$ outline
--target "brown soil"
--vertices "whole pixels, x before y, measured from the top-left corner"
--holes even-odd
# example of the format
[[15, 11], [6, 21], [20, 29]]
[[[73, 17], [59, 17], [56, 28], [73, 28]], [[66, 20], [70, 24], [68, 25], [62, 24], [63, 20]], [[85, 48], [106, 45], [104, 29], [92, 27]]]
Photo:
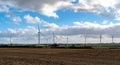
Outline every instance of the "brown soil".
[[0, 65], [120, 65], [120, 49], [48, 49], [32, 48], [0, 48]]

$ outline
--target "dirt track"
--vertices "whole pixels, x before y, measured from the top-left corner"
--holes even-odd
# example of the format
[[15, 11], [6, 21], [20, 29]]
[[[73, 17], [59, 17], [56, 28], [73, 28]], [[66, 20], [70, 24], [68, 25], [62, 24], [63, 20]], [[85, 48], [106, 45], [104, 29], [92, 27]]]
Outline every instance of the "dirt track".
[[0, 65], [120, 65], [120, 49], [108, 50], [110, 49], [48, 49], [32, 48], [0, 48]]

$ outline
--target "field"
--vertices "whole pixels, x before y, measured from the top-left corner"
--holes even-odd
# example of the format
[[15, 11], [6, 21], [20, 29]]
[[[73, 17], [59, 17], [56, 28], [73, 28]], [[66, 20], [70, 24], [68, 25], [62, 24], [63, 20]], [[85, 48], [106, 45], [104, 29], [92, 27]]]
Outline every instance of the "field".
[[120, 65], [120, 49], [52, 49], [46, 48], [48, 49], [36, 48], [0, 48], [0, 65]]

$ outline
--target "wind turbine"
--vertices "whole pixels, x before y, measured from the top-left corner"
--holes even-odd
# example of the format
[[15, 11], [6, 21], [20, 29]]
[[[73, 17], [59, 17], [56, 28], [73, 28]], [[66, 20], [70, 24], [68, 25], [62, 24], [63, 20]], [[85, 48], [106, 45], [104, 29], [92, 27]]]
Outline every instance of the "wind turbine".
[[100, 42], [101, 44], [102, 35], [101, 33], [100, 36]]
[[69, 39], [67, 34], [67, 45], [68, 43], [68, 39]]
[[114, 43], [114, 36], [112, 34], [112, 43]]
[[40, 27], [38, 23], [38, 43], [39, 45], [41, 40], [40, 39], [41, 34], [40, 36]]
[[86, 45], [87, 41], [86, 43], [87, 39], [87, 35], [85, 33], [84, 35], [85, 39], [84, 42]]
[[68, 39], [69, 39], [67, 34], [66, 40], [66, 44], [65, 45], [67, 49], [68, 46]]
[[12, 45], [12, 41], [13, 33], [11, 31], [9, 38], [9, 44]]
[[12, 43], [12, 35], [10, 35], [10, 46]]
[[100, 38], [99, 42], [100, 40], [99, 46], [100, 44], [99, 48], [100, 47], [103, 45], [101, 43], [102, 35], [101, 33], [99, 38]]
[[55, 33], [53, 31], [53, 44], [55, 44]]

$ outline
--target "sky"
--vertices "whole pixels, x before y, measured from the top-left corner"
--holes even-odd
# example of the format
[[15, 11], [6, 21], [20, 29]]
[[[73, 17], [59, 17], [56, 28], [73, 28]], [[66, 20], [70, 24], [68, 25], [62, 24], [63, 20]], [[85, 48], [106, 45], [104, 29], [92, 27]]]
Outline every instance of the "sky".
[[114, 42], [120, 42], [120, 0], [0, 0], [0, 43], [10, 43], [10, 39], [11, 39], [11, 43], [38, 43], [38, 24], [40, 27], [41, 39], [41, 43], [52, 43], [53, 41], [53, 32], [55, 35], [55, 42], [58, 43], [66, 43], [67, 41], [66, 42], [67, 36], [69, 39], [69, 43], [84, 43], [85, 41], [85, 37], [87, 38], [87, 42], [92, 43], [99, 43], [99, 37], [102, 36], [102, 42], [106, 43], [106, 42], [110, 43], [112, 42], [111, 38], [114, 38]]

